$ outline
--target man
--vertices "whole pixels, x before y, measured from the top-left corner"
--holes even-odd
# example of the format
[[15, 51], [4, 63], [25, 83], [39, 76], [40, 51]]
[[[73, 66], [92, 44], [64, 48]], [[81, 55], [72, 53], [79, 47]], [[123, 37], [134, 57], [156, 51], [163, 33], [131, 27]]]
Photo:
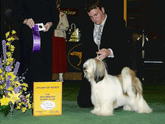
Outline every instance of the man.
[[[123, 67], [128, 66], [129, 56], [130, 58], [129, 49], [129, 44], [127, 39], [125, 23], [123, 19], [119, 20], [115, 20], [112, 16], [105, 13], [105, 9], [101, 4], [100, 0], [89, 0], [86, 4], [86, 10], [88, 15], [94, 24], [88, 25], [88, 28], [86, 28], [86, 33], [82, 33], [83, 51], [83, 62], [88, 59], [97, 57], [99, 59], [104, 60], [107, 65], [107, 70], [110, 75], [116, 75], [120, 74]], [[84, 77], [81, 85], [77, 99], [78, 105], [81, 107], [89, 107], [93, 106], [91, 102], [90, 95], [91, 97], [91, 91], [90, 82], [88, 82]]]

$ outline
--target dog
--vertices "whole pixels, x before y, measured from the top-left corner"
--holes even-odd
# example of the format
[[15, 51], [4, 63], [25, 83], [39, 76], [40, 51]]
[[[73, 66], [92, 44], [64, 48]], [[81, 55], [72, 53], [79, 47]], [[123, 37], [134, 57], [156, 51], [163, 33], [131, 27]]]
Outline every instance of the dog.
[[138, 113], [151, 113], [152, 109], [150, 108], [146, 102], [143, 97], [142, 90], [142, 85], [140, 81], [136, 76], [135, 72], [128, 67], [124, 67], [121, 72], [121, 74], [116, 76], [110, 75], [107, 72], [104, 62], [98, 59], [94, 58], [90, 59], [89, 59], [84, 62], [83, 67], [84, 77], [90, 82], [91, 88], [91, 101], [94, 106], [94, 109], [90, 112], [99, 116], [112, 116], [113, 114], [114, 109], [121, 107], [123, 107], [123, 110], [130, 111], [134, 111]]

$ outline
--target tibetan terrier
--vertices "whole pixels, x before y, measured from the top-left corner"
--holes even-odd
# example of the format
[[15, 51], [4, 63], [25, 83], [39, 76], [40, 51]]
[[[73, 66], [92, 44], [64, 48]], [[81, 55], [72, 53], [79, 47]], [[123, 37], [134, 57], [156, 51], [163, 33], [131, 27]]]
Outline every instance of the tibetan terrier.
[[83, 64], [84, 74], [85, 78], [90, 82], [91, 86], [91, 99], [93, 106], [94, 104], [94, 108], [91, 112], [92, 114], [96, 114], [99, 116], [112, 116], [113, 114], [113, 110], [119, 107], [123, 106], [123, 109], [129, 111], [135, 111], [138, 113], [150, 113], [153, 111], [152, 110], [148, 105], [144, 99], [142, 93], [142, 85], [140, 81], [136, 76], [135, 72], [129, 68], [125, 66], [122, 70], [120, 75], [114, 76], [108, 74], [105, 65], [101, 60], [95, 58], [93, 59], [89, 59]]

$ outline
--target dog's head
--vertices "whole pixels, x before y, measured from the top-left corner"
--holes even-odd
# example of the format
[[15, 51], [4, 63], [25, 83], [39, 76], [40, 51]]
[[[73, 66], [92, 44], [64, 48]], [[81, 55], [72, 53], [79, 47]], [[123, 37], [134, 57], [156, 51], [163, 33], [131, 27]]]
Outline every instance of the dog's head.
[[84, 76], [90, 81], [91, 80], [95, 80], [96, 82], [96, 83], [102, 80], [103, 80], [103, 79], [105, 76], [105, 66], [103, 62], [100, 60], [95, 58], [93, 59], [88, 59], [83, 65]]

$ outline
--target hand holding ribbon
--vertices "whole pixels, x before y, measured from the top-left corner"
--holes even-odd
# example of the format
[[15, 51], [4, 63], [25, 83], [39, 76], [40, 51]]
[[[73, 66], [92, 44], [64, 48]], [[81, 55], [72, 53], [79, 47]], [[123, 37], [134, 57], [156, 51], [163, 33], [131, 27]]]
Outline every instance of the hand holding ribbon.
[[[41, 42], [39, 31], [38, 25], [36, 24], [35, 23], [33, 19], [31, 18], [29, 19], [25, 19], [23, 23], [24, 24], [28, 25], [32, 30], [33, 36], [33, 52], [39, 52], [40, 48]], [[44, 25], [45, 29], [45, 30], [42, 31], [47, 32], [49, 30], [53, 23], [52, 22], [48, 22]]]
[[47, 22], [44, 26], [45, 28], [44, 32], [48, 31], [52, 25], [54, 23], [50, 22]]
[[35, 23], [33, 19], [31, 18], [29, 19], [25, 19], [23, 23], [27, 25], [32, 29], [34, 27]]

